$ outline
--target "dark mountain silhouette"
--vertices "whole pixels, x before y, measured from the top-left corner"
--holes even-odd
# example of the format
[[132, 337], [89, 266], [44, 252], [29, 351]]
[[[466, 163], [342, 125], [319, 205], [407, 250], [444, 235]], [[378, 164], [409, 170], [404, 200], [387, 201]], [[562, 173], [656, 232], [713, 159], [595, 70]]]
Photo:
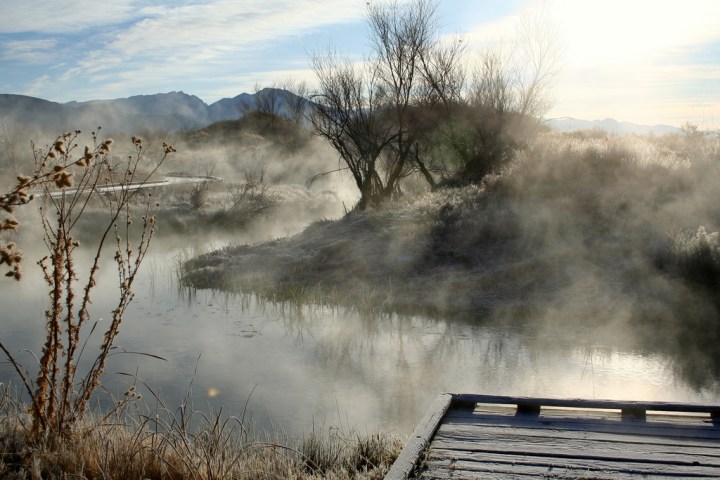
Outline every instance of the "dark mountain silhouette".
[[[245, 111], [255, 109], [257, 104], [254, 94], [243, 93], [233, 98], [225, 98], [208, 105], [198, 97], [181, 92], [171, 92], [151, 95], [142, 95], [110, 100], [97, 100], [82, 102], [59, 103], [22, 95], [0, 94], [0, 121], [10, 121], [20, 125], [31, 125], [36, 128], [56, 132], [72, 131], [77, 129], [89, 131], [101, 126], [106, 133], [134, 133], [144, 129], [156, 129], [175, 131], [202, 128], [217, 121], [239, 119], [243, 114], [243, 104]], [[294, 94], [284, 91], [278, 97], [283, 99]], [[286, 109], [283, 105], [279, 105], [278, 111], [281, 115]]]
[[[239, 119], [245, 111], [257, 110], [258, 95], [274, 95], [278, 102], [275, 113], [286, 117], [291, 114], [287, 102], [293, 102], [296, 97], [291, 92], [275, 89], [264, 89], [254, 94], [243, 93], [232, 98], [224, 98], [209, 105], [196, 96], [180, 92], [159, 93], [152, 95], [141, 95], [110, 100], [96, 100], [84, 102], [59, 103], [22, 95], [0, 94], [0, 121], [11, 121], [19, 125], [26, 125], [52, 132], [63, 132], [77, 129], [89, 131], [101, 126], [106, 133], [136, 133], [143, 129], [175, 131], [203, 128], [218, 121]], [[612, 134], [622, 135], [630, 133], [649, 134], [682, 133], [680, 128], [667, 125], [642, 125], [610, 119], [588, 121], [567, 117], [544, 120], [546, 124], [556, 130], [567, 131], [590, 129], [599, 129]]]
[[210, 123], [225, 120], [236, 119], [241, 116], [241, 105], [255, 105], [254, 95], [246, 93], [244, 93], [232, 98], [224, 98], [208, 106], [208, 111], [211, 121]]

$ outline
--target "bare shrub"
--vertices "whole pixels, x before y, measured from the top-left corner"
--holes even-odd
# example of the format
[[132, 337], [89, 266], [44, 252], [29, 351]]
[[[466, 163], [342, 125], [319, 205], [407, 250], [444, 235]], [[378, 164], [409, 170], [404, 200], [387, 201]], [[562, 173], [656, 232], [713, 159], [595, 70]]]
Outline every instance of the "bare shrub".
[[[154, 233], [156, 203], [148, 198], [143, 203], [139, 238], [132, 239], [131, 228], [135, 215], [130, 205], [167, 155], [174, 151], [173, 147], [164, 144], [164, 157], [143, 175], [138, 174], [145, 159], [142, 139], [132, 137], [134, 154], [119, 168], [108, 160], [113, 140], [98, 141], [97, 134], [92, 133], [92, 146], [79, 147], [80, 131], [59, 136], [52, 145], [44, 148], [34, 147], [36, 169], [32, 176], [19, 176], [17, 185], [7, 194], [0, 197], [0, 204], [9, 214], [15, 206], [27, 204], [34, 197], [28, 193], [30, 188], [39, 187], [43, 202], [41, 210], [45, 244], [49, 254], [38, 262], [49, 290], [50, 305], [45, 312], [46, 336], [39, 359], [39, 366], [34, 381], [1, 340], [0, 346], [16, 370], [30, 399], [32, 423], [29, 433], [30, 438], [44, 438], [51, 434], [67, 436], [84, 416], [93, 393], [97, 388], [126, 309], [133, 297], [132, 286]], [[104, 249], [115, 247], [114, 261], [118, 272], [119, 295], [94, 361], [83, 371], [78, 370], [86, 336], [98, 327], [89, 310]], [[76, 265], [76, 255], [80, 244], [76, 237], [76, 228], [89, 203], [102, 190], [106, 197], [108, 217], [98, 230], [98, 238], [93, 248], [89, 271], [83, 276]], [[10, 241], [3, 244], [3, 260], [11, 269], [8, 275], [20, 280], [18, 250]], [[7, 217], [4, 222], [4, 230], [14, 230], [18, 223]]]
[[683, 277], [695, 283], [713, 289], [717, 288], [720, 284], [720, 232], [708, 233], [702, 225], [696, 229], [679, 229], [669, 234], [668, 249], [669, 259]]
[[209, 182], [200, 182], [195, 184], [194, 184], [190, 192], [189, 197], [190, 208], [194, 211], [199, 210], [206, 206], [212, 188], [212, 184]]
[[267, 213], [273, 209], [277, 203], [275, 198], [270, 191], [269, 185], [265, 183], [265, 168], [260, 168], [256, 170], [247, 170], [244, 172], [245, 182], [229, 187], [228, 196], [228, 206], [224, 211], [237, 219], [250, 219]]
[[189, 201], [191, 210], [196, 211], [200, 210], [206, 206], [210, 198], [214, 185], [215, 178], [212, 178], [214, 168], [207, 172], [205, 180], [194, 184], [189, 195]]

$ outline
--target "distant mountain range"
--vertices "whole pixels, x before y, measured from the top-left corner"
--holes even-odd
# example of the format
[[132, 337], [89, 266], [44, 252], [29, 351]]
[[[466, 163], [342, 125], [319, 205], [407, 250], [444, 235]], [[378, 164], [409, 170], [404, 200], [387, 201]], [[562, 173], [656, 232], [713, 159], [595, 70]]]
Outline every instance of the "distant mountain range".
[[232, 98], [225, 98], [208, 105], [198, 97], [181, 92], [171, 92], [151, 95], [143, 95], [111, 100], [98, 100], [79, 102], [58, 103], [27, 96], [8, 94], [0, 94], [0, 121], [7, 119], [22, 125], [30, 125], [44, 130], [57, 132], [72, 131], [77, 129], [89, 131], [101, 126], [105, 132], [137, 132], [143, 129], [161, 129], [172, 131], [201, 128], [218, 121], [236, 119], [242, 115], [239, 106], [243, 104], [252, 109], [255, 104], [255, 95], [244, 93]]
[[[224, 98], [209, 105], [196, 96], [181, 92], [174, 92], [135, 96], [110, 100], [96, 100], [84, 102], [58, 103], [27, 96], [0, 93], [0, 122], [6, 119], [13, 121], [20, 125], [28, 125], [48, 131], [57, 132], [71, 131], [76, 129], [88, 131], [101, 126], [105, 132], [136, 133], [143, 129], [175, 131], [202, 128], [217, 121], [239, 119], [245, 111], [254, 109], [257, 104], [256, 95], [278, 93], [276, 89], [265, 89], [255, 94], [244, 93], [232, 98]], [[545, 120], [547, 125], [558, 131], [570, 131], [597, 128], [612, 134], [622, 135], [630, 133], [649, 134], [681, 133], [681, 128], [665, 125], [641, 125], [609, 119], [588, 121], [565, 117]], [[284, 95], [276, 95], [281, 103]], [[284, 107], [279, 105], [278, 112], [284, 111]]]
[[546, 119], [544, 123], [555, 130], [565, 132], [570, 131], [598, 129], [614, 135], [637, 134], [652, 134], [657, 135], [682, 133], [682, 129], [674, 126], [658, 124], [659, 125], [644, 125], [627, 122], [621, 122], [612, 118], [608, 118], [601, 120], [582, 120], [569, 117]]

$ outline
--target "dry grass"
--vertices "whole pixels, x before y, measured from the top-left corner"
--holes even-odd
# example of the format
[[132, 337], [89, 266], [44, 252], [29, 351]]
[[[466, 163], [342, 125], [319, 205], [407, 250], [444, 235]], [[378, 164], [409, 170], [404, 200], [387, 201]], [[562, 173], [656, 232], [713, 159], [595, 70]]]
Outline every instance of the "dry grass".
[[163, 409], [153, 413], [139, 412], [131, 402], [110, 417], [89, 416], [75, 426], [69, 437], [49, 436], [29, 442], [26, 434], [30, 422], [19, 405], [3, 389], [0, 401], [0, 449], [0, 478], [15, 479], [66, 479], [75, 478], [98, 479], [254, 479], [379, 479], [383, 477], [398, 454], [401, 446], [397, 438], [380, 435], [364, 435], [332, 429], [326, 433], [312, 432], [304, 441], [297, 441], [279, 433], [265, 434], [255, 432], [249, 422], [239, 417], [224, 417], [221, 413], [209, 415], [182, 407], [174, 412]]

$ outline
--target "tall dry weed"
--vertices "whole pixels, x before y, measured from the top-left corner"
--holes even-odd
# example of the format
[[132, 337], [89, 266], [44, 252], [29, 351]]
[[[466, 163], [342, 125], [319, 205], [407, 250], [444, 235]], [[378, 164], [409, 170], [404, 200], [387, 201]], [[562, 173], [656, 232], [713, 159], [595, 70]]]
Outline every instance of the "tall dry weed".
[[[33, 147], [35, 170], [32, 176], [18, 176], [16, 186], [0, 197], [0, 206], [6, 213], [3, 223], [3, 231], [15, 231], [19, 224], [11, 215], [15, 208], [25, 205], [38, 196], [42, 198], [41, 219], [48, 254], [38, 262], [48, 289], [49, 305], [45, 311], [46, 335], [38, 360], [38, 370], [34, 376], [18, 362], [12, 353], [1, 340], [0, 347], [14, 367], [30, 400], [31, 426], [28, 433], [31, 439], [44, 438], [51, 434], [67, 436], [86, 413], [92, 395], [98, 386], [126, 309], [133, 297], [132, 286], [154, 233], [156, 204], [150, 197], [143, 199], [139, 238], [134, 238], [130, 227], [135, 217], [135, 200], [142, 196], [141, 190], [169, 154], [174, 151], [173, 147], [164, 144], [164, 157], [153, 166], [146, 168], [143, 141], [137, 137], [132, 138], [133, 155], [123, 162], [111, 161], [112, 139], [98, 140], [97, 133], [93, 132], [91, 145], [80, 148], [81, 131], [60, 135], [49, 147]], [[106, 248], [116, 248], [113, 258], [118, 274], [118, 298], [102, 337], [100, 348], [87, 370], [79, 371], [80, 361], [87, 345], [87, 339], [99, 326], [90, 313], [91, 300]], [[76, 237], [79, 222], [92, 199], [100, 195], [104, 196], [108, 216], [103, 224], [96, 226], [97, 240], [91, 247], [92, 257], [89, 270], [83, 273], [75, 263], [80, 244]], [[20, 281], [22, 257], [14, 243], [4, 238], [0, 244], [3, 263], [7, 264], [7, 275]], [[150, 173], [139, 174], [144, 169]]]

